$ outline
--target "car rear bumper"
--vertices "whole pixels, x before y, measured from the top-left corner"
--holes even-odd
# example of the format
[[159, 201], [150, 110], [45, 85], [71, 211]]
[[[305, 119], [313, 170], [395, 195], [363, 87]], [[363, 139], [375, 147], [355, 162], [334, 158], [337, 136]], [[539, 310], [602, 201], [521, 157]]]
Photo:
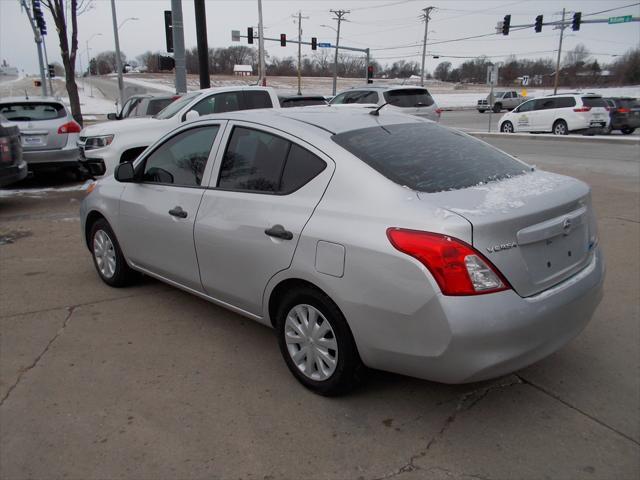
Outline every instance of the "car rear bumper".
[[[364, 363], [371, 367], [444, 383], [464, 383], [478, 381], [503, 375], [525, 367], [555, 352], [579, 334], [587, 324], [602, 297], [602, 286], [605, 268], [601, 253], [597, 247], [591, 262], [587, 267], [569, 279], [533, 297], [523, 298], [511, 290], [493, 294], [463, 297], [438, 296], [416, 312], [413, 319], [405, 319], [411, 330], [406, 336], [404, 344], [397, 341], [387, 348], [358, 344]], [[415, 346], [422, 342], [430, 347], [421, 352]], [[397, 322], [394, 328], [402, 328], [402, 322]]]
[[66, 167], [79, 166], [79, 148], [75, 147], [53, 150], [23, 150], [23, 159], [27, 162], [30, 170], [37, 168]]
[[633, 128], [640, 128], [640, 117], [635, 118], [631, 118], [625, 119], [624, 118], [618, 119], [612, 119], [611, 124], [611, 129], [616, 130], [620, 129], [624, 127]]
[[17, 182], [25, 178], [28, 174], [28, 170], [26, 161], [22, 160], [18, 165], [14, 165], [9, 167], [0, 167], [0, 188]]

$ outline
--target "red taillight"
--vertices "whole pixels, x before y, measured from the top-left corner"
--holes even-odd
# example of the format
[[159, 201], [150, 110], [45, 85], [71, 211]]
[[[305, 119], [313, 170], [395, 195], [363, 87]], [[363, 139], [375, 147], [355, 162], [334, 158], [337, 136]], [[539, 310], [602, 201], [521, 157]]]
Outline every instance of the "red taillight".
[[619, 113], [630, 113], [630, 109], [626, 108], [618, 108], [617, 111]]
[[56, 133], [61, 134], [76, 133], [80, 133], [81, 129], [80, 125], [74, 121], [69, 121], [71, 122], [66, 123], [59, 127], [58, 132]]
[[444, 235], [427, 232], [395, 228], [388, 228], [387, 233], [390, 242], [398, 250], [419, 260], [433, 275], [443, 294], [455, 296], [474, 295], [497, 292], [509, 289], [508, 283], [491, 263], [471, 246], [457, 239]]
[[585, 106], [578, 108], [573, 108], [574, 112], [588, 112], [592, 109], [590, 108], [592, 107]]
[[0, 137], [0, 162], [7, 162], [11, 160], [10, 150], [11, 150], [9, 138], [5, 137]]

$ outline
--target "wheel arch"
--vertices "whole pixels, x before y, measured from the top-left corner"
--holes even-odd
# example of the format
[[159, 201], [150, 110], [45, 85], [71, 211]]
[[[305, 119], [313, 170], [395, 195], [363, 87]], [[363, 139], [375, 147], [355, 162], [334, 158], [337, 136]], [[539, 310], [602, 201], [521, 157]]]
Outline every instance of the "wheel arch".
[[[277, 310], [279, 303], [287, 292], [293, 289], [303, 287], [313, 288], [328, 297], [331, 298], [324, 290], [313, 283], [307, 280], [300, 278], [287, 278], [279, 281], [271, 290], [268, 295], [266, 312], [268, 316], [268, 320], [271, 326], [275, 328], [275, 319]], [[336, 303], [334, 299], [332, 303]]]

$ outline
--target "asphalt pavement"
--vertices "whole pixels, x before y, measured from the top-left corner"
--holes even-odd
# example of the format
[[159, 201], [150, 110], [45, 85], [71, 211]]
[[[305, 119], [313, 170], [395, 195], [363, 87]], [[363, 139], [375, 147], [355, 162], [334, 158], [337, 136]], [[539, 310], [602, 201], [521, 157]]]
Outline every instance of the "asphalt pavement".
[[[491, 142], [537, 167], [575, 176], [590, 183], [608, 270], [603, 300], [585, 331], [565, 348], [537, 364], [503, 378], [470, 385], [450, 386], [374, 371], [365, 385], [347, 397], [323, 398], [304, 390], [287, 371], [270, 329], [149, 278], [129, 289], [110, 289], [99, 280], [79, 231], [78, 206], [83, 195], [67, 177], [29, 184], [36, 189], [0, 198], [0, 477], [8, 479], [36, 478], [111, 479], [236, 478], [249, 479], [309, 478], [352, 479], [637, 479], [640, 474], [640, 288], [640, 160], [638, 146], [549, 142], [504, 137]], [[42, 191], [55, 184], [56, 191]]]

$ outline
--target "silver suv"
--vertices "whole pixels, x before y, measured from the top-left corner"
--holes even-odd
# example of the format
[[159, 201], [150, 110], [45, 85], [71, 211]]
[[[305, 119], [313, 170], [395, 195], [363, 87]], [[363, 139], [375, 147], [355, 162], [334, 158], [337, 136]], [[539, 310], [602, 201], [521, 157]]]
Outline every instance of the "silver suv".
[[48, 97], [20, 98], [7, 98], [0, 100], [0, 114], [10, 121], [18, 125], [23, 149], [23, 156], [26, 161], [30, 171], [47, 168], [78, 168], [79, 151], [76, 144], [81, 127], [73, 118], [69, 111], [59, 98]]
[[395, 110], [402, 113], [414, 115], [435, 121], [439, 121], [442, 110], [437, 105], [435, 101], [426, 88], [413, 86], [366, 86], [352, 89], [338, 94], [331, 100], [330, 105], [351, 104], [365, 104], [382, 106], [386, 104], [385, 110]]

